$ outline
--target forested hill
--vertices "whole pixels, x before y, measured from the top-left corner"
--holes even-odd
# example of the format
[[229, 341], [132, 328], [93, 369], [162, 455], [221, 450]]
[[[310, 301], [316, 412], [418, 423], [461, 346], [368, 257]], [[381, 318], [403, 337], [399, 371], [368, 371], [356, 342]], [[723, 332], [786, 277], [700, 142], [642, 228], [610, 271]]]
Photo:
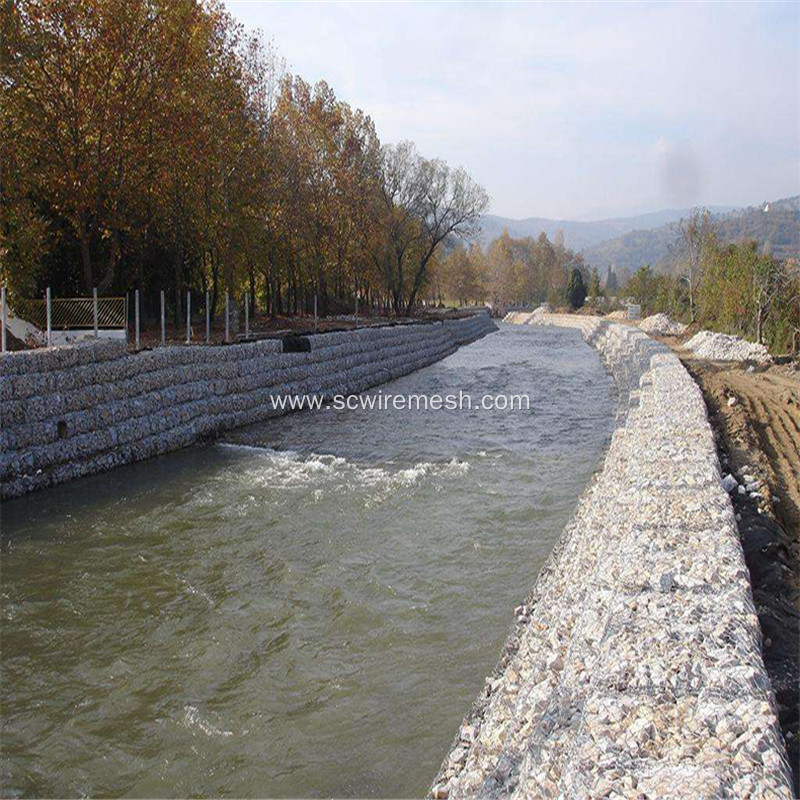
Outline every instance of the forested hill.
[[[489, 214], [482, 216], [480, 242], [485, 247], [507, 229], [511, 238], [537, 238], [543, 231], [551, 241], [555, 240], [559, 231], [564, 235], [564, 245], [574, 250], [579, 250], [611, 240], [634, 231], [657, 229], [662, 226], [671, 224], [689, 216], [691, 208], [663, 210], [629, 217], [622, 217], [591, 221], [562, 220], [534, 217], [522, 219], [512, 219]], [[732, 206], [721, 206], [708, 209], [715, 214], [721, 214], [735, 210]]]
[[[765, 203], [760, 206], [722, 213], [713, 213], [713, 220], [719, 236], [723, 242], [736, 242], [746, 240], [756, 240], [759, 244], [768, 246], [773, 255], [779, 258], [799, 257], [800, 253], [800, 196]], [[632, 270], [646, 264], [656, 267], [668, 267], [671, 259], [671, 249], [677, 238], [676, 226], [674, 221], [648, 230], [638, 229], [599, 243], [583, 247], [583, 253], [586, 263], [601, 270], [611, 265]]]

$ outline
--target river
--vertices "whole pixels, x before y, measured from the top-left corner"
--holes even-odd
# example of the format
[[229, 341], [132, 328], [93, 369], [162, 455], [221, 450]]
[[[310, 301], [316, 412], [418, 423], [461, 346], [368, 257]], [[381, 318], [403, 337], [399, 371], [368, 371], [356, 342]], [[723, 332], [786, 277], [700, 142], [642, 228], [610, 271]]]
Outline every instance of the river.
[[498, 657], [513, 620], [512, 610], [527, 594], [604, 451], [613, 427], [616, 393], [596, 353], [573, 331], [500, 324], [500, 330], [448, 358], [379, 389], [388, 393], [527, 394], [530, 410], [318, 411], [297, 414], [234, 432], [224, 442], [190, 449], [2, 504], [2, 526], [2, 746], [0, 776], [4, 796], [423, 796], [463, 717]]

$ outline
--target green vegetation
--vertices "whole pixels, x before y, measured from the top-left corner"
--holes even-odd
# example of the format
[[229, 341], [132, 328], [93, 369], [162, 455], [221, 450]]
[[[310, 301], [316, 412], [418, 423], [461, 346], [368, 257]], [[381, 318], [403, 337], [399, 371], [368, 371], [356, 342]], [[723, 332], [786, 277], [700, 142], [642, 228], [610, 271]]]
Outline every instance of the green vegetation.
[[800, 263], [795, 259], [782, 260], [761, 252], [757, 243], [720, 244], [713, 227], [703, 229], [702, 216], [698, 214], [686, 230], [688, 238], [681, 260], [672, 274], [658, 274], [648, 265], [639, 267], [629, 279], [620, 294], [641, 303], [643, 315], [666, 312], [674, 319], [687, 322], [694, 320], [708, 329], [739, 335], [767, 345], [773, 353], [797, 351], [800, 328]]
[[573, 309], [577, 309], [583, 306], [587, 293], [582, 274], [578, 268], [574, 267], [571, 272], [569, 280], [566, 289], [566, 297], [570, 305]]

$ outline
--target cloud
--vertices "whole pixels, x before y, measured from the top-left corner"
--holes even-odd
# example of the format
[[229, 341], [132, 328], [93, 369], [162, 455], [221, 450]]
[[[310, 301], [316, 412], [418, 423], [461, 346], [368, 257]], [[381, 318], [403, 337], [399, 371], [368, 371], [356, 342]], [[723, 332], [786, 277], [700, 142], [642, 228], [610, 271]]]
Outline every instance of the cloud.
[[371, 114], [383, 141], [415, 140], [421, 152], [462, 165], [490, 191], [494, 212], [511, 216], [579, 217], [589, 209], [606, 214], [659, 207], [666, 203], [744, 204], [799, 192], [798, 171], [800, 3], [635, 4], [467, 3], [247, 3], [230, 0], [227, 8], [247, 26], [259, 26], [272, 36], [296, 72], [313, 81], [324, 78], [342, 98]]

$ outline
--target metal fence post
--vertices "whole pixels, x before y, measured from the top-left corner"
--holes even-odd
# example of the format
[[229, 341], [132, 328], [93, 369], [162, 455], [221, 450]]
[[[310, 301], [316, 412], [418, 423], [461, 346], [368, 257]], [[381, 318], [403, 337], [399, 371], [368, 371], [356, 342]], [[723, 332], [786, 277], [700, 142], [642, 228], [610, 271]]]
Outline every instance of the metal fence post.
[[210, 295], [208, 290], [206, 290], [205, 297], [205, 309], [206, 331], [206, 344], [210, 344]]
[[47, 328], [47, 345], [49, 348], [52, 344], [52, 319], [51, 296], [51, 290], [49, 286], [46, 289], [46, 306]]
[[135, 347], [137, 351], [140, 349], [140, 308], [139, 289], [135, 289]]
[[317, 294], [318, 293], [314, 292], [313, 302], [314, 306], [314, 321], [313, 330], [316, 334], [317, 328]]
[[161, 334], [161, 341], [162, 345], [166, 345], [166, 336], [165, 313], [165, 293], [163, 289], [160, 292], [160, 312]]
[[225, 323], [225, 341], [227, 344], [230, 340], [230, 295], [229, 291], [226, 291]]
[[98, 337], [99, 319], [98, 296], [98, 292], [97, 287], [93, 287], [93, 316], [94, 338], [97, 339]]
[[187, 344], [191, 343], [191, 290], [187, 290]]
[[249, 303], [250, 305], [249, 293], [245, 293], [245, 338], [249, 339], [250, 334], [249, 315]]
[[6, 288], [4, 285], [0, 291], [1, 296], [2, 314], [2, 318], [0, 322], [2, 326], [1, 343], [2, 352], [6, 352], [7, 346], [7, 335], [6, 331], [7, 325], [7, 311]]

